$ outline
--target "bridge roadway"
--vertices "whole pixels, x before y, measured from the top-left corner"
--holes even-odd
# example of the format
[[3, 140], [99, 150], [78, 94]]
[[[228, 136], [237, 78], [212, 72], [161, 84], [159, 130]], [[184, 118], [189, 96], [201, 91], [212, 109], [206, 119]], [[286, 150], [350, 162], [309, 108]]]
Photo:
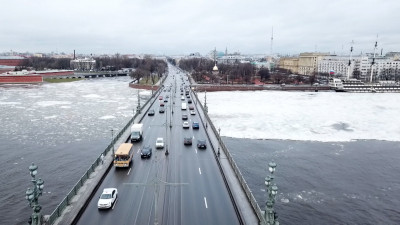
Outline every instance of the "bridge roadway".
[[[159, 106], [157, 101], [150, 107], [157, 113], [153, 116], [145, 116], [141, 123], [144, 123], [144, 137], [142, 141], [134, 144], [135, 152], [133, 162], [130, 168], [123, 169], [113, 167], [108, 174], [87, 206], [77, 223], [82, 225], [95, 224], [117, 224], [121, 225], [128, 224], [163, 224], [167, 225], [184, 224], [228, 224], [232, 225], [241, 223], [233, 206], [232, 200], [227, 190], [205, 132], [204, 126], [201, 121], [195, 106], [196, 115], [190, 115], [189, 110], [181, 110], [181, 102], [187, 102], [187, 98], [183, 101], [181, 100], [180, 89], [181, 85], [189, 85], [188, 81], [176, 71], [171, 71], [165, 82], [166, 87], [171, 84], [173, 85], [170, 92], [161, 92], [164, 98], [167, 94], [171, 96], [166, 106], [166, 113], [158, 113]], [[118, 188], [118, 199], [112, 209], [106, 210], [99, 210], [96, 205], [103, 188]], [[190, 126], [194, 120], [200, 123], [200, 130], [182, 129], [182, 114], [187, 114]], [[153, 149], [153, 153], [150, 159], [141, 159], [139, 149], [146, 145], [150, 145]], [[164, 149], [155, 149], [156, 137], [163, 137], [166, 142], [170, 154], [166, 157]], [[203, 150], [197, 149], [197, 139], [207, 139], [207, 149]], [[183, 138], [188, 136], [193, 137], [193, 146], [187, 146], [183, 145]], [[172, 129], [169, 125], [172, 120]]]

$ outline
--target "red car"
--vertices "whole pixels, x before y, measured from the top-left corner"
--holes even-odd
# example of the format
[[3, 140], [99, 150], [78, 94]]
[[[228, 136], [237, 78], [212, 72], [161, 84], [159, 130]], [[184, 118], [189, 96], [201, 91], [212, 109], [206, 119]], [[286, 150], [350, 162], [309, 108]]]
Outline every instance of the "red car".
[[162, 100], [163, 98], [163, 96], [159, 96], [159, 100]]

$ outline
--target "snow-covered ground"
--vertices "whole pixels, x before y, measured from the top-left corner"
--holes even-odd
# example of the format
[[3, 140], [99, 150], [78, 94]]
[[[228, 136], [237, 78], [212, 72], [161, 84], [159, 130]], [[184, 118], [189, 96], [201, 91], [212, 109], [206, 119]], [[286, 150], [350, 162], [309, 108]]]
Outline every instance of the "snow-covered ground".
[[[215, 126], [221, 128], [221, 135], [236, 138], [267, 139], [310, 140], [317, 141], [348, 141], [358, 139], [368, 139], [400, 141], [400, 93], [386, 93], [382, 94], [362, 93], [310, 92], [255, 91], [253, 92], [215, 92], [207, 93], [207, 103], [209, 110], [209, 114]], [[204, 93], [199, 93], [199, 98], [204, 105]]]

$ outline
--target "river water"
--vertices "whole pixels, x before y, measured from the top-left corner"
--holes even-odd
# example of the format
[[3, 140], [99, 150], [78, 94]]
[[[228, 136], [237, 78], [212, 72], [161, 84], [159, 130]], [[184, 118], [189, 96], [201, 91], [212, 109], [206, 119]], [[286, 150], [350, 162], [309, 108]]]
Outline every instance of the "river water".
[[[281, 224], [400, 224], [400, 183], [398, 177], [400, 173], [400, 143], [394, 136], [400, 137], [400, 130], [395, 122], [389, 124], [383, 117], [381, 121], [389, 128], [383, 133], [391, 137], [386, 140], [379, 137], [383, 135], [381, 130], [377, 131], [379, 138], [365, 130], [364, 121], [352, 117], [347, 121], [335, 119], [328, 125], [312, 127], [313, 132], [308, 141], [301, 125], [296, 129], [286, 120], [274, 122], [275, 132], [265, 130], [264, 126], [258, 126], [260, 117], [252, 117], [250, 112], [243, 112], [239, 115], [213, 106], [213, 98], [219, 105], [224, 98], [224, 93], [213, 93], [211, 98], [207, 95], [211, 116], [215, 124], [221, 127], [223, 139], [230, 150], [261, 207], [263, 207], [266, 198], [264, 178], [267, 174], [265, 165], [273, 159], [278, 165], [275, 175], [279, 193], [277, 197], [276, 208]], [[19, 86], [0, 86], [0, 154], [0, 177], [2, 181], [0, 188], [0, 224], [25, 224], [31, 212], [25, 197], [25, 190], [31, 186], [28, 167], [32, 161], [39, 166], [37, 175], [45, 181], [44, 193], [40, 200], [45, 214], [50, 214], [109, 143], [111, 139], [111, 129], [118, 131], [130, 119], [137, 104], [137, 90], [128, 87], [129, 77], [103, 78], [67, 83]], [[348, 97], [331, 92], [318, 95], [322, 102], [332, 106], [342, 98], [344, 104], [351, 104], [355, 100], [364, 101], [365, 95], [352, 95], [352, 101], [343, 100]], [[262, 95], [271, 95], [284, 101], [293, 101], [293, 95], [306, 100], [317, 98], [306, 93], [269, 92], [263, 93], [253, 91], [253, 96]], [[379, 102], [379, 107], [373, 108], [382, 115], [392, 116], [397, 109], [392, 106], [398, 95], [382, 95], [387, 100]], [[221, 118], [225, 114], [229, 114], [228, 119], [233, 120], [244, 115], [248, 126], [231, 125]], [[234, 103], [241, 107], [248, 102], [247, 93], [237, 93], [245, 97], [234, 97]], [[152, 94], [148, 91], [140, 90], [140, 95], [143, 102]], [[240, 136], [240, 130], [253, 129], [252, 136]], [[337, 141], [325, 136], [335, 136], [330, 127], [339, 132]], [[315, 109], [307, 112], [311, 117], [317, 118]], [[224, 108], [232, 107], [232, 102], [227, 102]], [[298, 120], [306, 120], [305, 116], [299, 115]], [[368, 114], [365, 121], [374, 121]], [[357, 117], [364, 117], [362, 112]], [[281, 112], [288, 114], [283, 108]], [[310, 121], [305, 123], [316, 124]]]

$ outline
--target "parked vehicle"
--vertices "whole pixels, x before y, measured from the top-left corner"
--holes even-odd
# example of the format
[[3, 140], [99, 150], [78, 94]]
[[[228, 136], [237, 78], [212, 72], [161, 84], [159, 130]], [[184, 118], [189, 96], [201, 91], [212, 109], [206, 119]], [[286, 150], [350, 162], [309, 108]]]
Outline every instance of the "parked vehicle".
[[131, 142], [137, 141], [141, 141], [143, 133], [143, 124], [133, 124], [131, 128]]

